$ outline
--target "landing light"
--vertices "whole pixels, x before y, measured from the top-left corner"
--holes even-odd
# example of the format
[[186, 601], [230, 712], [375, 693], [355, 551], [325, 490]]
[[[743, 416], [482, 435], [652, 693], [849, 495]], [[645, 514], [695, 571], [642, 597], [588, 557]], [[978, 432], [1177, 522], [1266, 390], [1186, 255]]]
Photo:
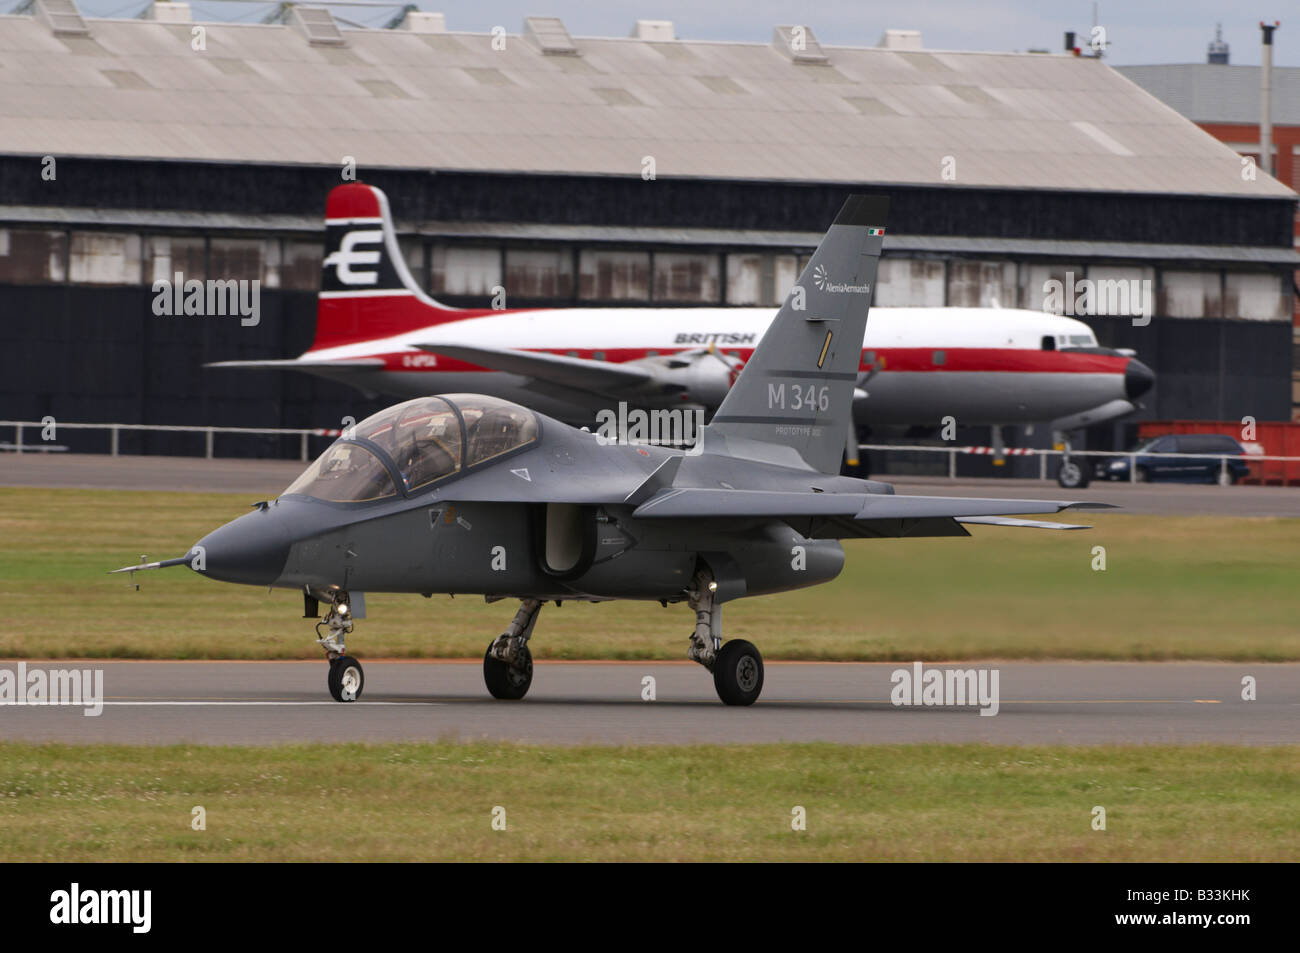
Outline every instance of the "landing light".
[[711, 581], [708, 586], [709, 592], [716, 592], [718, 586], [716, 581]]
[[350, 611], [347, 603], [341, 603], [337, 606], [337, 610], [340, 615], [347, 615]]

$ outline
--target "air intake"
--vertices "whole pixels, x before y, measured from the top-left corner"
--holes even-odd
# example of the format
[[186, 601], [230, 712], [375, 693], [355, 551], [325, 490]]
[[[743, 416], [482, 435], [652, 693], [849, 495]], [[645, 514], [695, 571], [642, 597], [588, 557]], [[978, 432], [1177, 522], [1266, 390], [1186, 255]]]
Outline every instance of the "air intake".
[[561, 19], [553, 17], [527, 17], [524, 22], [524, 36], [544, 54], [551, 55], [578, 55], [579, 53]]
[[78, 36], [88, 36], [90, 32], [74, 0], [35, 0], [34, 4], [38, 18], [44, 22], [55, 35]]
[[293, 19], [305, 34], [311, 45], [324, 46], [342, 46], [345, 42], [344, 38], [329, 10], [321, 7], [313, 7], [293, 6], [292, 11]]

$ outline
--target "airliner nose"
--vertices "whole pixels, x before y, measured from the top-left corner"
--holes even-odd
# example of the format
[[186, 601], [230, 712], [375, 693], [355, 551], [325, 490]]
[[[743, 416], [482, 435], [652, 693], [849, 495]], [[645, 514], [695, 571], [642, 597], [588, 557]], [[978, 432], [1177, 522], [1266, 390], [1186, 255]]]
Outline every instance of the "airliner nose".
[[221, 581], [269, 586], [282, 575], [290, 551], [290, 543], [282, 521], [271, 506], [244, 515], [212, 532], [200, 540], [191, 552], [190, 566], [197, 572]]
[[1141, 362], [1135, 359], [1130, 359], [1127, 365], [1124, 378], [1124, 382], [1126, 397], [1130, 400], [1135, 400], [1151, 390], [1155, 382], [1155, 376], [1152, 370]]

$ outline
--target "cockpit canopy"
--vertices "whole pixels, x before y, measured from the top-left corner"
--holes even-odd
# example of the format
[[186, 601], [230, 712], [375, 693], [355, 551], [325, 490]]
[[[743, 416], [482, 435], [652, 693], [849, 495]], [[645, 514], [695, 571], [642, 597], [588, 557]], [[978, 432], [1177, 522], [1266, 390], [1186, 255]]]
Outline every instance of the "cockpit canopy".
[[535, 442], [539, 431], [536, 414], [516, 404], [488, 396], [468, 394], [418, 398], [389, 407], [349, 429], [286, 490], [284, 495], [304, 495], [332, 502], [361, 502], [387, 498], [411, 492]]

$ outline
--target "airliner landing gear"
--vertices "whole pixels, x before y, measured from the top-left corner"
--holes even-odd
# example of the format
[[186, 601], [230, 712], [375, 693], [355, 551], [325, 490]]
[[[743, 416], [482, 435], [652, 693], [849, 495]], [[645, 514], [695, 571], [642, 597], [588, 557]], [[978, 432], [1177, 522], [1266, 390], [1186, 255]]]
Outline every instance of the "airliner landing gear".
[[326, 651], [329, 664], [328, 687], [331, 695], [337, 702], [352, 702], [361, 696], [364, 685], [364, 672], [359, 662], [345, 654], [344, 637], [353, 630], [349, 597], [345, 591], [325, 595], [332, 600], [325, 618], [315, 626], [319, 635], [323, 625], [328, 628], [327, 634], [316, 640]]
[[695, 576], [692, 589], [688, 591], [688, 603], [696, 613], [696, 626], [690, 637], [689, 657], [713, 672], [715, 688], [721, 701], [728, 705], [752, 705], [758, 698], [763, 687], [764, 671], [761, 655], [753, 643], [740, 639], [721, 642], [721, 607], [716, 598], [717, 585], [708, 569], [700, 569]]
[[533, 673], [533, 662], [528, 643], [540, 612], [542, 601], [537, 599], [523, 599], [514, 619], [505, 632], [492, 642], [484, 657], [484, 680], [490, 694], [495, 698], [505, 700], [519, 700], [525, 696], [531, 684]]

